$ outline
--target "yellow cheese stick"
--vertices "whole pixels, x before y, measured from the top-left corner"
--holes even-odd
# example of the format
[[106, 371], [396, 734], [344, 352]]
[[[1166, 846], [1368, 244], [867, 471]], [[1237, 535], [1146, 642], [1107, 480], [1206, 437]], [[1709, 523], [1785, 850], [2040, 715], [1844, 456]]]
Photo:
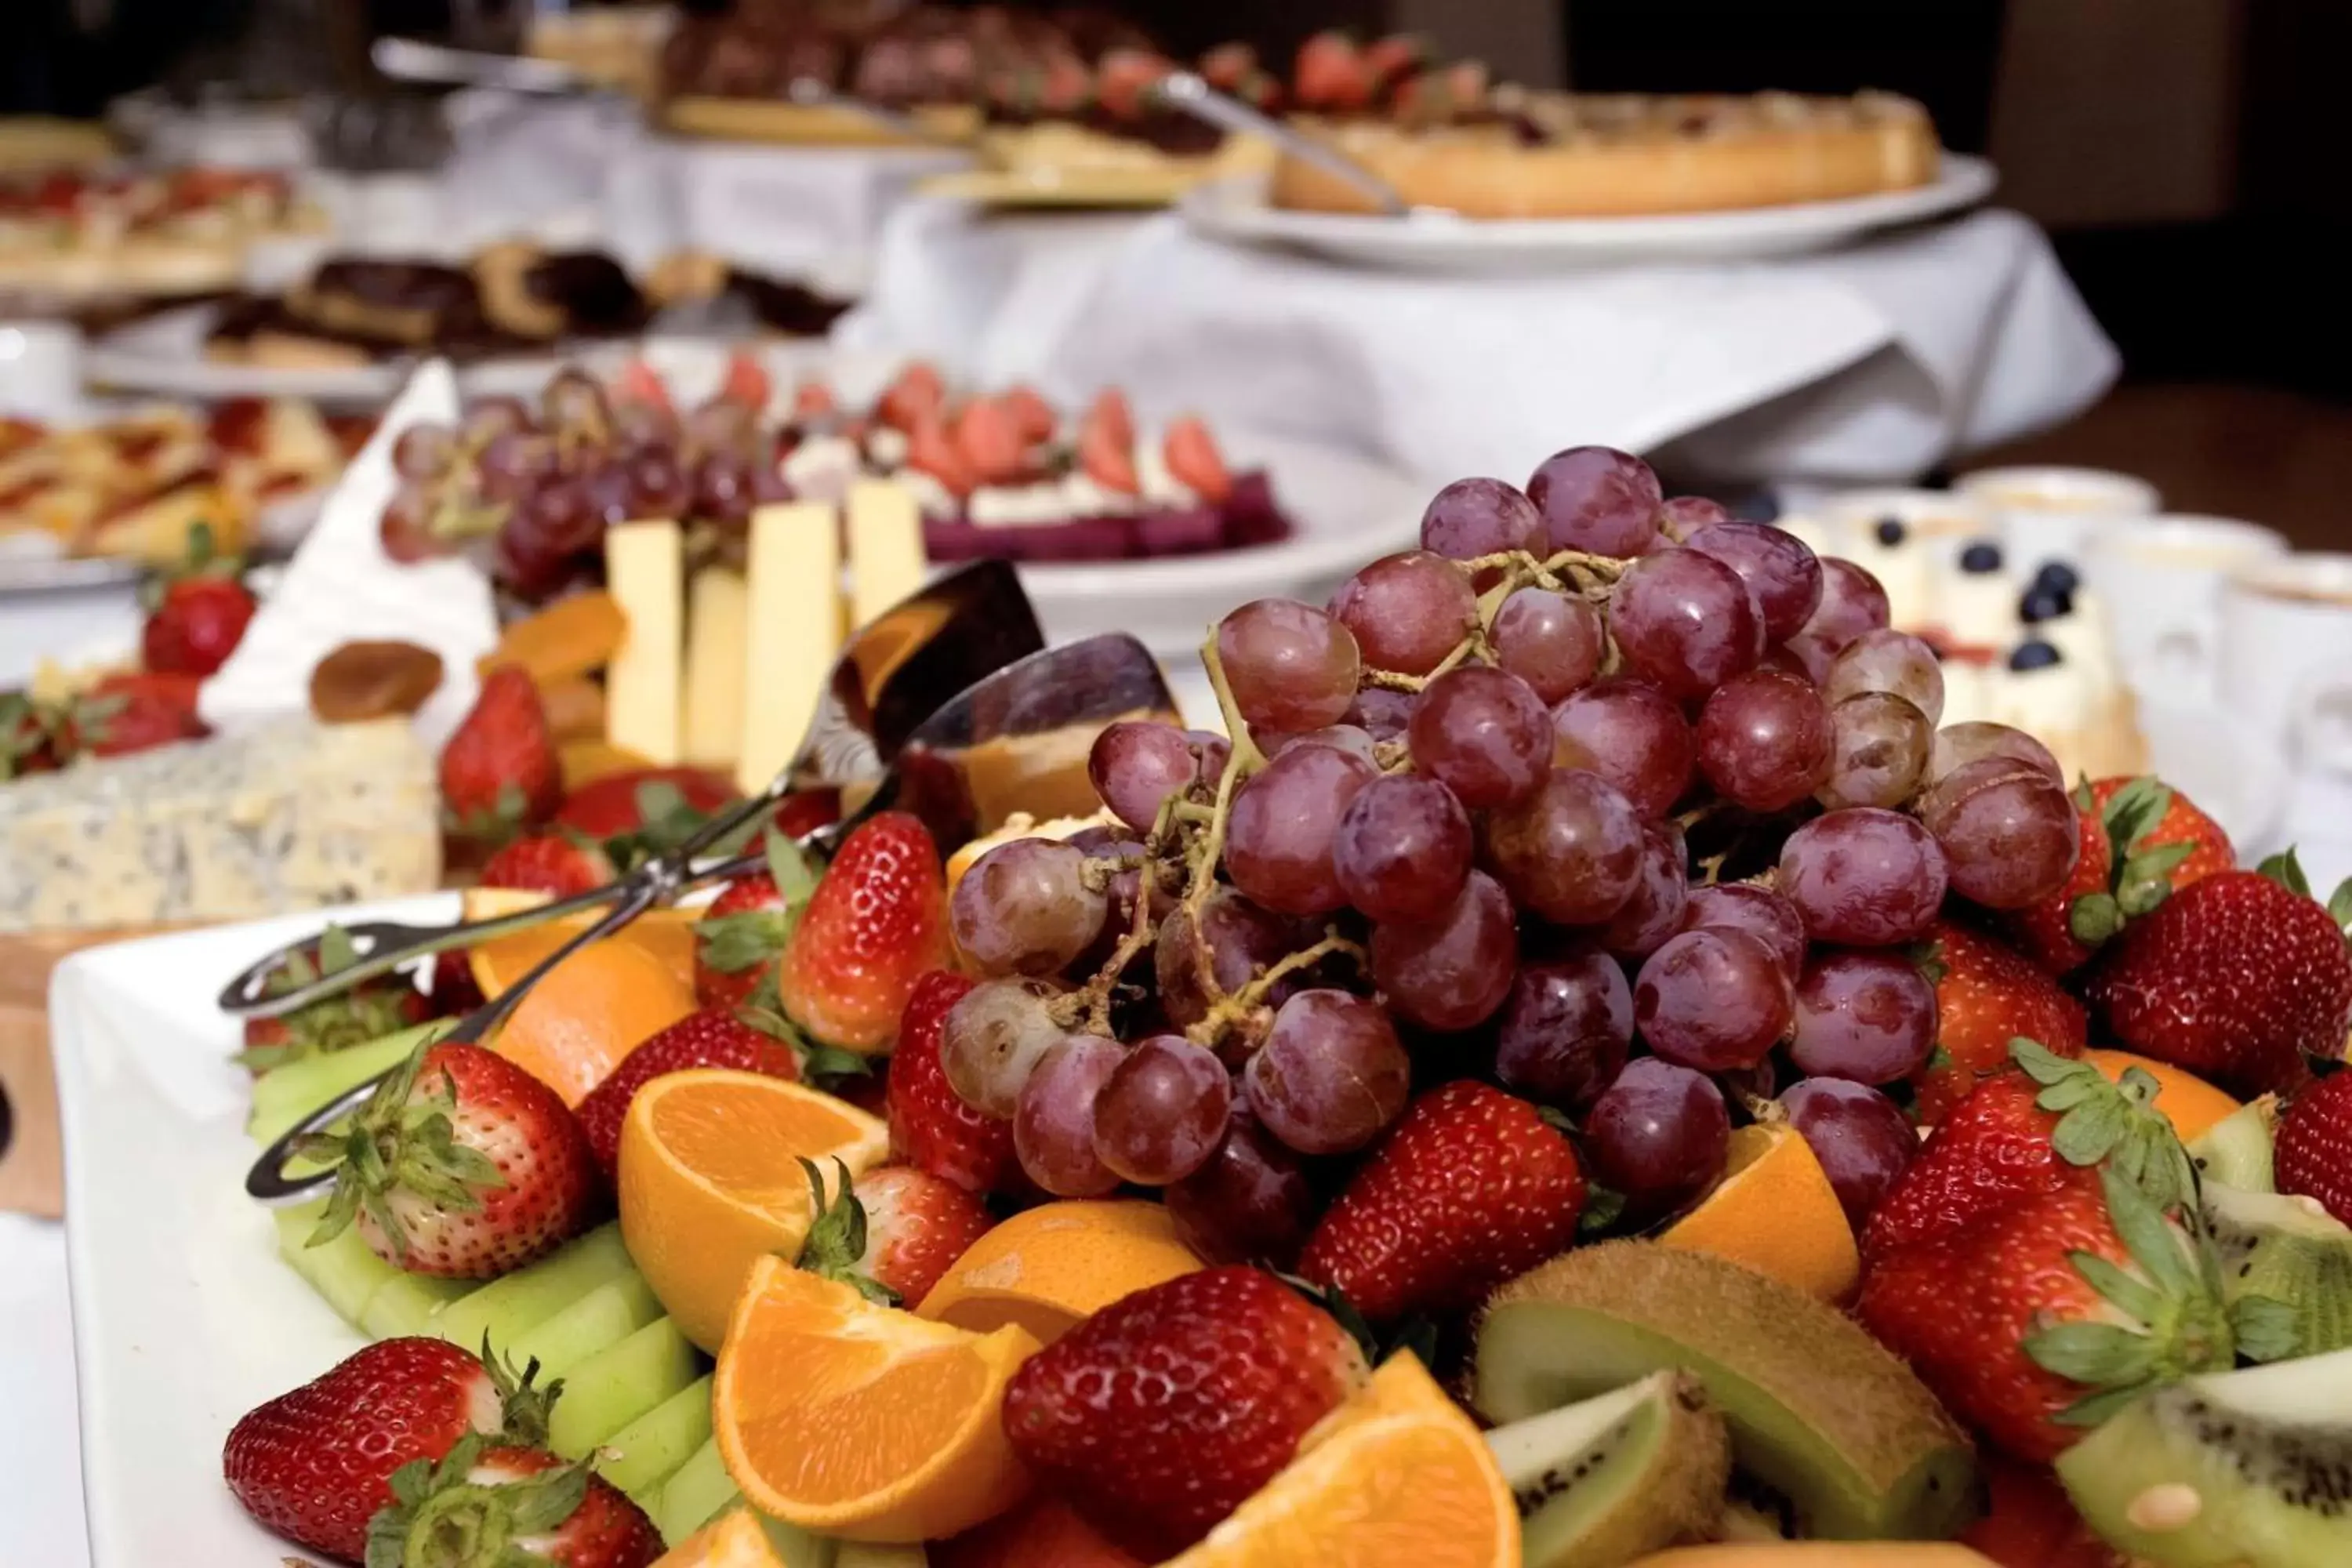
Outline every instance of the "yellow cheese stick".
[[686, 642], [683, 753], [687, 763], [730, 773], [741, 754], [750, 589], [745, 575], [720, 565], [697, 571], [689, 586]]
[[834, 510], [819, 502], [763, 506], [751, 518], [749, 553], [749, 623], [745, 645], [745, 710], [736, 781], [747, 794], [761, 789], [790, 764], [818, 709], [822, 682], [836, 654], [842, 637], [839, 533]]
[[605, 540], [608, 589], [627, 617], [627, 633], [607, 668], [606, 739], [610, 744], [638, 753], [657, 765], [674, 765], [680, 760], [683, 584], [682, 530], [674, 520], [625, 522], [607, 530]]
[[927, 573], [919, 506], [910, 489], [891, 480], [859, 480], [851, 487], [847, 505], [851, 627], [863, 627], [921, 586]]

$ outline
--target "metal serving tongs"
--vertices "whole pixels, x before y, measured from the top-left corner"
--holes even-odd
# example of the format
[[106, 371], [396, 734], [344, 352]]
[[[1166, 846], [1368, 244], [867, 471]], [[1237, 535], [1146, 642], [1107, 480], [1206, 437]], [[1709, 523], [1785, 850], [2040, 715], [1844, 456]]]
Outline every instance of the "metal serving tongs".
[[1357, 189], [1385, 216], [1420, 221], [1459, 222], [1459, 215], [1446, 208], [1409, 203], [1393, 185], [1329, 144], [1310, 136], [1240, 99], [1218, 90], [1195, 71], [1175, 70], [1157, 80], [1153, 89], [1168, 105], [1232, 133], [1260, 136], [1287, 154], [1315, 166]]
[[[889, 765], [864, 773], [876, 786], [865, 807], [834, 829], [821, 829], [803, 843], [840, 831], [887, 806], [919, 815], [941, 844], [960, 844], [998, 826], [1017, 809], [1041, 816], [1091, 811], [1097, 802], [1086, 766], [1095, 739], [1108, 724], [1122, 720], [1180, 720], [1179, 710], [1156, 661], [1140, 642], [1128, 634], [1109, 634], [1037, 653], [999, 668], [938, 708], [908, 734]], [[331, 1181], [329, 1171], [291, 1179], [284, 1169], [297, 1141], [355, 1110], [374, 1089], [373, 1080], [313, 1110], [266, 1149], [247, 1175], [247, 1194], [268, 1203], [295, 1199]], [[459, 1023], [444, 1039], [478, 1043], [523, 992], [570, 952], [622, 926], [665, 895], [631, 900], [524, 975], [516, 985]], [[760, 868], [763, 857], [751, 853], [717, 865], [694, 868], [677, 886], [725, 879]]]

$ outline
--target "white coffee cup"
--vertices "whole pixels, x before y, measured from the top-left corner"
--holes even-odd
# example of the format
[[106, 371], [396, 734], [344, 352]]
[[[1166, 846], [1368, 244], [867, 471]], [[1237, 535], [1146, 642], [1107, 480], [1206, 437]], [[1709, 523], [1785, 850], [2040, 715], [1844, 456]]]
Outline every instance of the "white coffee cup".
[[2116, 647], [2126, 679], [2144, 696], [2209, 702], [2214, 695], [2223, 586], [2233, 573], [2287, 552], [2286, 540], [2273, 530], [2240, 520], [2175, 513], [2146, 520], [2110, 520], [2091, 529], [2082, 556], [2084, 578], [2108, 606]]
[[2352, 553], [2284, 555], [2242, 567], [2229, 578], [2222, 591], [2216, 665], [2219, 699], [2262, 736], [2282, 747], [2294, 772], [2352, 778]]
[[2153, 516], [2160, 507], [2160, 493], [2144, 479], [2110, 470], [2063, 467], [2012, 467], [1978, 470], [1956, 480], [1955, 489], [1987, 508], [1999, 519], [2011, 568], [2021, 576], [2030, 576], [2044, 561], [2078, 559], [2090, 527], [2105, 519]]
[[84, 412], [82, 384], [82, 340], [79, 330], [66, 322], [29, 321], [0, 321], [0, 413], [57, 425], [79, 421]]

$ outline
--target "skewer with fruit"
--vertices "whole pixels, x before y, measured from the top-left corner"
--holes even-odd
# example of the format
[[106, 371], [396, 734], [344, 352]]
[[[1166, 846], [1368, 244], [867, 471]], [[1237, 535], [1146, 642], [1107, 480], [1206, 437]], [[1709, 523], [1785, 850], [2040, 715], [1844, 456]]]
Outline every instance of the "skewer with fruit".
[[[1420, 549], [1367, 565], [1325, 607], [1261, 600], [1226, 616], [1203, 649], [1228, 733], [1114, 724], [1090, 755], [1105, 812], [955, 848], [888, 814], [858, 827], [821, 870], [778, 842], [770, 873], [724, 895], [691, 937], [637, 927], [559, 967], [485, 1048], [390, 1039], [349, 1049], [410, 1065], [312, 1156], [342, 1165], [331, 1206], [280, 1220], [285, 1256], [378, 1346], [241, 1421], [227, 1441], [229, 1484], [260, 1521], [315, 1552], [430, 1562], [437, 1541], [488, 1541], [541, 1562], [688, 1563], [1621, 1565], [2317, 1564], [2352, 1556], [2341, 1507], [2352, 1081], [2336, 1073], [2352, 1013], [2346, 896], [2319, 904], [2289, 858], [2249, 872], [2194, 804], [2150, 779], [2067, 783], [2031, 736], [1987, 723], [1939, 728], [1940, 671], [1862, 570], [1661, 492], [1636, 459], [1586, 447], [1550, 458], [1524, 489], [1469, 479], [1431, 502]], [[332, 1050], [261, 1079], [256, 1105], [307, 1110]]]

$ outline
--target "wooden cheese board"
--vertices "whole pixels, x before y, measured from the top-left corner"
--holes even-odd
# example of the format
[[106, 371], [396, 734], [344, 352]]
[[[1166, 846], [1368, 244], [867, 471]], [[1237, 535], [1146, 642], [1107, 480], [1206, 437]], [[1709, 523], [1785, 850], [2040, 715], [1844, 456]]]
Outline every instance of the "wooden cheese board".
[[49, 1047], [47, 1004], [50, 974], [59, 961], [82, 949], [150, 934], [152, 930], [117, 930], [99, 931], [51, 931], [0, 936], [0, 1088], [7, 1096], [11, 1134], [0, 1153], [0, 1210], [57, 1219], [63, 1214], [61, 1144]]

